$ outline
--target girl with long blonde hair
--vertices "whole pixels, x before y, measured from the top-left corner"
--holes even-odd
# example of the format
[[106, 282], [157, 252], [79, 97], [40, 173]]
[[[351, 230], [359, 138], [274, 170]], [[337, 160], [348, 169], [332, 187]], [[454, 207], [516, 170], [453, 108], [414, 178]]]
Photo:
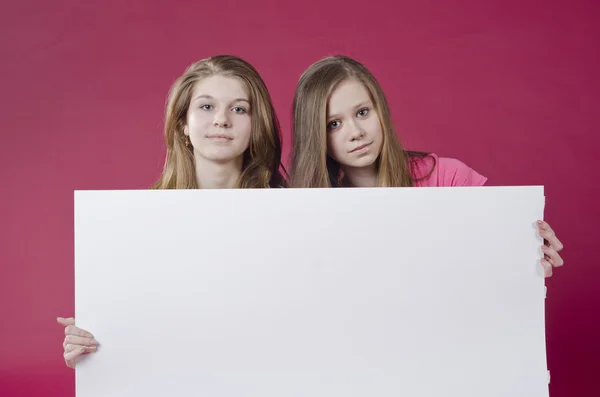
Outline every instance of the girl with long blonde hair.
[[166, 108], [165, 137], [167, 152], [163, 173], [153, 188], [162, 189], [229, 188], [257, 188], [282, 187], [286, 184], [282, 171], [280, 126], [265, 83], [253, 66], [238, 57], [230, 56], [214, 56], [194, 63], [178, 78], [170, 89]]
[[[363, 64], [349, 57], [339, 55], [324, 58], [310, 66], [302, 75], [296, 88], [293, 105], [293, 142], [290, 171], [290, 186], [296, 188], [327, 187], [392, 187], [483, 186], [487, 179], [457, 159], [438, 157], [435, 153], [413, 152], [404, 150], [394, 129], [388, 104], [382, 88], [374, 76]], [[545, 221], [538, 221], [539, 234], [546, 240], [542, 248], [544, 255], [541, 261], [546, 276], [551, 276], [553, 267], [563, 266], [563, 260], [558, 253], [563, 247], [550, 226]]]
[[[242, 59], [232, 56], [214, 56], [194, 63], [173, 83], [168, 96], [164, 131], [167, 151], [163, 172], [152, 188], [157, 189], [265, 188], [285, 187], [287, 183], [284, 177], [285, 171], [281, 164], [281, 144], [279, 123], [267, 87], [255, 68]], [[67, 366], [74, 368], [77, 357], [96, 351], [98, 343], [90, 332], [76, 327], [74, 318], [60, 318], [56, 320], [65, 327], [65, 337], [63, 343], [63, 356]]]

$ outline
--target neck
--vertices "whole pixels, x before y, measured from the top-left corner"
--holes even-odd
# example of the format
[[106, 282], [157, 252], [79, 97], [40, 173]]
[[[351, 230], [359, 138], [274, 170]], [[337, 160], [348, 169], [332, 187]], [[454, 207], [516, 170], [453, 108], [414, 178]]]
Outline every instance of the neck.
[[371, 166], [365, 167], [356, 168], [352, 167], [344, 167], [343, 170], [344, 174], [344, 178], [347, 182], [347, 185], [351, 187], [377, 187], [377, 174], [376, 165], [372, 164]]
[[215, 162], [196, 155], [195, 158], [195, 167], [197, 184], [200, 189], [227, 189], [236, 188], [242, 170], [243, 160], [243, 156], [226, 162]]

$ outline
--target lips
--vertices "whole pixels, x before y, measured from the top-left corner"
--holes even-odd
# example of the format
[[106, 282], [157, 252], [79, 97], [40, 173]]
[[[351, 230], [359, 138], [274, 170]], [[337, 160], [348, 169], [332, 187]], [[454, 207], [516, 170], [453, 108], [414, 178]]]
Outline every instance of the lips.
[[359, 151], [368, 147], [373, 143], [368, 143], [359, 146], [351, 150], [349, 153], [353, 153]]
[[222, 140], [233, 140], [233, 137], [230, 136], [225, 134], [210, 134], [205, 137], [209, 139]]

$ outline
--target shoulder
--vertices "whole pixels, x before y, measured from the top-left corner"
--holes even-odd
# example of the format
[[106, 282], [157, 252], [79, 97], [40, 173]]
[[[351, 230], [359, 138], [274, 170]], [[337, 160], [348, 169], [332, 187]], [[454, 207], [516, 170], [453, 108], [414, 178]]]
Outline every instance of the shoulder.
[[415, 156], [411, 158], [411, 166], [413, 177], [415, 181], [415, 186], [428, 187], [478, 186], [483, 186], [488, 179], [458, 159], [444, 157], [440, 157], [433, 153], [421, 156]]

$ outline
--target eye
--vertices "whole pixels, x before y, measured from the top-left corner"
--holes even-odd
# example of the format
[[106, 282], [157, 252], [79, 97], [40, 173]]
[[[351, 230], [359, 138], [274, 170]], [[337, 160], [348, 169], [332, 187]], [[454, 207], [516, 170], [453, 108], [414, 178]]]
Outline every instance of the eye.
[[369, 112], [369, 109], [367, 108], [363, 108], [361, 109], [357, 112], [358, 117], [359, 116], [362, 117], [366, 116]]
[[337, 120], [333, 120], [327, 124], [327, 129], [329, 129], [329, 130], [337, 128], [341, 123]]
[[236, 113], [243, 114], [247, 113], [247, 110], [245, 108], [241, 107], [234, 107], [232, 110]]
[[201, 109], [206, 110], [210, 110], [212, 109], [212, 105], [203, 105], [202, 104]]

